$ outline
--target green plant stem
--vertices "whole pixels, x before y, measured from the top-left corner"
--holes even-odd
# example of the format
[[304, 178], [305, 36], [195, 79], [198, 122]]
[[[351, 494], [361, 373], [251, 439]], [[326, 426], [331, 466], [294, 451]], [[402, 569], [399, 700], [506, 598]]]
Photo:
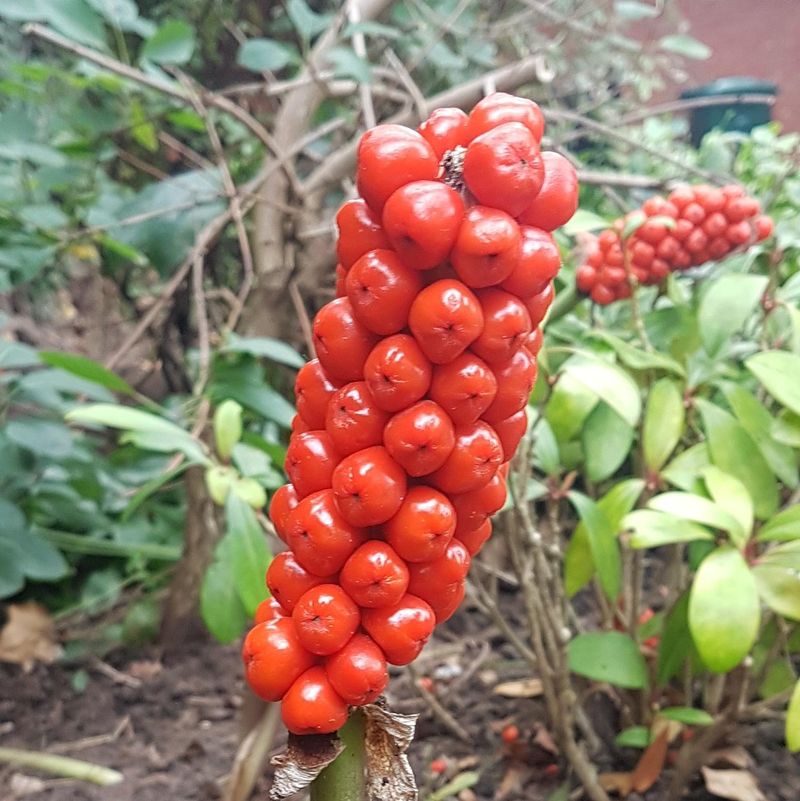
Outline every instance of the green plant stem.
[[365, 779], [365, 725], [364, 714], [359, 710], [355, 710], [338, 734], [346, 749], [327, 767], [319, 775], [311, 784], [310, 801], [365, 801], [366, 796]]
[[547, 320], [549, 323], [563, 317], [575, 308], [583, 298], [577, 292], [574, 286], [570, 285], [560, 292], [556, 297], [551, 307]]
[[61, 777], [85, 781], [104, 786], [120, 783], [125, 778], [122, 774], [115, 770], [91, 763], [66, 757], [46, 753], [7, 748], [0, 748], [0, 762], [21, 767], [30, 768]]

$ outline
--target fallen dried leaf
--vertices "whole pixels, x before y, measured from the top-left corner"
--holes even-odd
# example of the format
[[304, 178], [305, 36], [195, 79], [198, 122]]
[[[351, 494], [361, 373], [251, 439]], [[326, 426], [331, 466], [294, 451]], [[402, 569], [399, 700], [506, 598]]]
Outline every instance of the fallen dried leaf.
[[757, 785], [755, 777], [747, 770], [718, 770], [703, 766], [702, 773], [706, 788], [711, 794], [730, 801], [768, 801]]
[[667, 729], [663, 729], [659, 735], [650, 744], [644, 752], [632, 772], [631, 776], [633, 789], [640, 793], [644, 792], [654, 785], [662, 773], [667, 754], [669, 733]]
[[524, 780], [529, 771], [518, 765], [511, 765], [507, 770], [503, 778], [497, 788], [493, 797], [493, 801], [504, 801], [511, 793], [521, 792]]
[[602, 788], [608, 792], [616, 794], [624, 798], [630, 794], [632, 790], [632, 774], [629, 772], [619, 772], [615, 773], [603, 773], [598, 775], [598, 780]]
[[559, 755], [559, 750], [554, 739], [549, 731], [543, 726], [543, 725], [538, 724], [536, 728], [536, 733], [533, 742], [544, 750], [554, 755]]
[[46, 786], [45, 782], [39, 778], [19, 773], [13, 773], [9, 781], [9, 785], [12, 797], [21, 797], [41, 793], [45, 790]]
[[128, 663], [127, 673], [135, 678], [146, 681], [156, 676], [163, 670], [163, 666], [161, 662], [157, 660], [139, 660]]
[[41, 606], [33, 601], [22, 604], [11, 604], [6, 608], [7, 622], [0, 632], [0, 660], [20, 664], [26, 672], [31, 670], [36, 661], [52, 663], [61, 655], [61, 647], [57, 644], [54, 622], [48, 612]]
[[543, 692], [541, 679], [535, 678], [528, 678], [528, 679], [504, 682], [495, 686], [493, 693], [504, 697], [513, 698], [531, 698], [540, 696]]
[[735, 745], [711, 751], [706, 759], [707, 766], [719, 766], [723, 765], [734, 768], [745, 769], [752, 766], [753, 760], [750, 754], [741, 745]]
[[394, 713], [378, 704], [369, 704], [362, 708], [366, 723], [365, 742], [368, 797], [371, 801], [416, 801], [418, 793], [415, 779], [406, 754], [414, 735], [417, 715], [405, 715]]

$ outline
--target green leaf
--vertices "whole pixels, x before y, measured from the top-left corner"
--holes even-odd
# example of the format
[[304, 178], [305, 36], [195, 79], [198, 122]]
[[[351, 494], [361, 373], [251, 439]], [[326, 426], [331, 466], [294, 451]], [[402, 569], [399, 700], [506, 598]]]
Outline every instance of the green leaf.
[[103, 50], [107, 50], [104, 28], [100, 16], [83, 0], [48, 0], [33, 5], [42, 9], [42, 14], [34, 18], [49, 24], [59, 32], [76, 41]]
[[800, 356], [786, 351], [767, 351], [755, 355], [746, 360], [745, 365], [756, 377], [773, 397], [795, 414], [800, 414], [800, 382], [798, 378], [800, 374]]
[[143, 147], [150, 152], [156, 152], [158, 149], [158, 135], [154, 124], [149, 120], [145, 111], [141, 103], [138, 99], [133, 98], [130, 102], [129, 108], [130, 118], [130, 132], [134, 140]]
[[[735, 542], [740, 548], [744, 546], [749, 538], [752, 531], [754, 520], [754, 513], [752, 500], [746, 487], [736, 478], [714, 466], [708, 466], [703, 473], [707, 490], [717, 505], [729, 512], [740, 524], [744, 539]], [[731, 536], [735, 538], [733, 531]]]
[[683, 34], [673, 34], [662, 37], [659, 41], [661, 49], [681, 55], [687, 58], [699, 60], [706, 60], [711, 56], [712, 52], [711, 48], [690, 36]]
[[102, 15], [110, 25], [123, 31], [136, 33], [145, 37], [152, 34], [153, 23], [140, 17], [138, 9], [134, 0], [87, 0], [88, 4]]
[[601, 481], [613, 475], [627, 457], [633, 441], [634, 429], [607, 404], [600, 402], [595, 407], [586, 420], [582, 433], [582, 442], [585, 459], [585, 467], [588, 478], [593, 481]]
[[703, 662], [708, 669], [717, 673], [729, 672], [747, 656], [757, 637], [760, 617], [759, 597], [755, 579], [743, 557], [738, 551], [730, 547], [720, 547], [707, 556], [700, 565], [693, 582], [690, 593], [688, 621], [693, 641]]
[[714, 718], [705, 710], [697, 709], [690, 707], [668, 707], [657, 712], [659, 716], [691, 726], [706, 726], [710, 725], [714, 722]]
[[659, 472], [681, 439], [684, 427], [685, 413], [682, 395], [676, 384], [667, 378], [662, 378], [653, 385], [648, 397], [643, 426], [643, 452], [645, 464], [649, 470], [655, 473]]
[[615, 365], [598, 360], [570, 360], [564, 366], [564, 372], [580, 383], [611, 407], [632, 427], [637, 424], [641, 411], [641, 402], [639, 390], [635, 383], [625, 372]]
[[228, 552], [235, 585], [244, 609], [251, 617], [265, 596], [264, 576], [271, 559], [267, 544], [266, 536], [258, 521], [252, 508], [231, 491], [228, 495], [225, 509], [226, 521], [226, 538], [230, 540]]
[[372, 20], [367, 20], [355, 23], [350, 23], [343, 29], [342, 38], [347, 39], [351, 38], [354, 33], [363, 33], [368, 36], [381, 37], [391, 39], [396, 39], [401, 38], [402, 34], [397, 28]]
[[800, 539], [800, 504], [795, 504], [781, 511], [764, 523], [757, 537], [757, 541], [790, 541]]
[[571, 377], [568, 373], [563, 373], [553, 388], [545, 409], [545, 416], [558, 442], [566, 443], [578, 435], [590, 413], [599, 402], [596, 394], [587, 389], [584, 385]]
[[459, 774], [440, 788], [427, 797], [427, 801], [443, 801], [457, 796], [464, 790], [476, 785], [480, 779], [480, 774], [473, 771], [467, 771]]
[[701, 414], [711, 459], [716, 466], [739, 479], [749, 490], [754, 503], [755, 514], [760, 519], [765, 519], [775, 513], [779, 500], [777, 483], [775, 477], [754, 441], [742, 426], [729, 414], [710, 402], [698, 398], [696, 402]]
[[770, 428], [770, 436], [780, 443], [791, 448], [800, 448], [800, 416], [792, 413], [785, 409], [780, 412]]
[[646, 748], [650, 743], [651, 738], [649, 728], [642, 726], [633, 726], [624, 730], [617, 735], [614, 740], [614, 744], [618, 747], [622, 747], [642, 749]]
[[777, 614], [792, 620], [800, 620], [800, 579], [797, 568], [784, 567], [770, 564], [756, 564], [752, 570], [760, 597]]
[[55, 459], [63, 458], [69, 455], [73, 447], [73, 440], [69, 429], [58, 423], [40, 418], [26, 417], [19, 417], [8, 422], [5, 428], [6, 436], [14, 443], [38, 455]]
[[130, 395], [134, 394], [135, 390], [125, 380], [95, 361], [81, 355], [54, 351], [39, 351], [39, 357], [42, 363], [64, 370], [74, 375], [104, 387], [112, 391]]
[[630, 546], [634, 548], [649, 548], [662, 546], [668, 544], [698, 540], [713, 540], [713, 535], [708, 530], [685, 519], [668, 513], [645, 509], [632, 511], [623, 521], [624, 528], [629, 529], [633, 532], [629, 541]]
[[634, 689], [644, 689], [647, 685], [647, 672], [645, 662], [635, 641], [627, 635], [619, 631], [585, 633], [577, 635], [568, 645], [568, 659], [569, 667], [572, 672], [597, 681], [606, 682], [615, 686]]
[[0, 369], [7, 370], [37, 366], [41, 364], [38, 353], [34, 348], [24, 344], [0, 339]]
[[585, 209], [578, 209], [572, 217], [561, 229], [564, 233], [570, 236], [574, 236], [579, 233], [605, 229], [611, 224], [611, 221]]
[[19, 556], [19, 550], [12, 545], [4, 541], [0, 540], [0, 598], [5, 598], [13, 596], [23, 588], [24, 584], [24, 576], [20, 567], [17, 563]]
[[558, 475], [560, 471], [560, 459], [558, 443], [552, 429], [547, 420], [541, 419], [537, 423], [533, 444], [533, 454], [536, 461], [543, 472], [549, 476]]
[[742, 387], [733, 385], [724, 388], [724, 394], [736, 417], [757, 445], [768, 464], [783, 483], [792, 488], [798, 485], [799, 479], [797, 454], [786, 444], [778, 440], [774, 429], [778, 423], [756, 397]]
[[142, 58], [161, 64], [172, 64], [179, 65], [186, 64], [191, 59], [195, 46], [195, 33], [193, 27], [183, 20], [172, 19], [163, 23], [158, 29], [145, 43], [141, 52]]
[[[237, 590], [237, 576], [234, 568], [232, 552], [234, 547], [232, 539], [227, 535], [222, 537], [215, 550], [213, 562], [206, 572], [201, 588], [200, 601], [201, 614], [206, 625], [213, 636], [222, 643], [229, 643], [239, 637], [248, 620], [248, 616]], [[263, 590], [262, 597], [266, 594]]]
[[304, 0], [287, 0], [285, 5], [289, 16], [296, 30], [304, 39], [309, 40], [326, 29], [333, 18], [331, 14], [320, 14], [313, 11]]
[[653, 497], [648, 503], [649, 508], [670, 514], [676, 517], [696, 522], [706, 526], [728, 532], [737, 543], [745, 539], [746, 535], [739, 521], [730, 513], [713, 501], [698, 495], [684, 492], [667, 492]]
[[696, 444], [679, 454], [661, 471], [661, 475], [671, 484], [687, 491], [696, 491], [699, 487], [699, 477], [706, 466], [710, 463], [707, 445], [701, 442]]
[[800, 752], [800, 680], [795, 687], [788, 705], [785, 728], [787, 748], [793, 753]]
[[768, 281], [767, 276], [738, 274], [724, 275], [712, 282], [704, 292], [699, 306], [698, 317], [699, 328], [704, 349], [712, 357], [719, 355], [724, 345], [729, 344], [733, 334], [739, 331], [758, 305]]
[[166, 485], [184, 473], [191, 465], [187, 460], [173, 469], [162, 473], [154, 477], [148, 481], [131, 497], [120, 518], [122, 522], [129, 520], [142, 504], [152, 495]]
[[677, 674], [691, 652], [693, 647], [688, 625], [689, 592], [685, 592], [676, 602], [667, 615], [661, 634], [659, 646], [657, 673], [657, 682], [659, 686], [664, 686], [671, 678]]
[[626, 240], [642, 226], [648, 219], [647, 215], [641, 209], [633, 212], [625, 219], [625, 222], [621, 236], [622, 241]]
[[616, 599], [620, 589], [621, 575], [621, 562], [616, 530], [607, 516], [592, 499], [575, 491], [569, 492], [569, 498], [579, 515], [581, 522], [585, 525], [594, 566], [605, 594], [612, 600]]
[[276, 40], [265, 38], [252, 38], [243, 43], [238, 51], [237, 60], [238, 65], [255, 72], [268, 72], [278, 71], [289, 65], [295, 59], [295, 54], [291, 48]]
[[607, 331], [599, 330], [594, 330], [589, 333], [592, 338], [602, 340], [611, 346], [625, 365], [634, 370], [665, 370], [681, 376], [685, 376], [685, 370], [676, 360], [662, 353], [646, 351], [631, 344], [619, 337]]
[[231, 333], [229, 340], [221, 350], [221, 352], [246, 353], [258, 358], [266, 358], [274, 362], [298, 369], [305, 364], [305, 360], [296, 350], [286, 343], [278, 339], [269, 337], [259, 337], [243, 338]]
[[659, 13], [658, 9], [652, 6], [642, 2], [636, 2], [636, 0], [616, 0], [614, 4], [615, 11], [617, 15], [625, 19], [632, 20], [638, 20], [657, 17]]
[[359, 56], [351, 49], [347, 47], [340, 46], [331, 48], [325, 55], [332, 66], [336, 77], [351, 78], [360, 83], [368, 84], [372, 82], [372, 71], [369, 62]]

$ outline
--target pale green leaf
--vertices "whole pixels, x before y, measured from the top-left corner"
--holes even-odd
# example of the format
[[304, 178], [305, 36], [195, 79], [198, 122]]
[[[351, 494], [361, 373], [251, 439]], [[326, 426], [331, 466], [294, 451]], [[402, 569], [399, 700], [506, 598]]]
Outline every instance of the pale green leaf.
[[800, 539], [800, 504], [795, 504], [783, 510], [765, 522], [761, 528], [757, 537], [758, 541], [790, 541]]
[[752, 572], [755, 579], [759, 594], [763, 601], [777, 614], [792, 620], [800, 620], [800, 575], [796, 568], [784, 567], [766, 563], [755, 565]]
[[642, 749], [646, 748], [650, 743], [651, 739], [649, 729], [644, 726], [633, 726], [624, 730], [617, 735], [614, 740], [614, 744], [618, 747], [622, 747]]
[[739, 523], [744, 537], [740, 541], [735, 539], [735, 533], [731, 532], [735, 542], [739, 547], [743, 547], [749, 538], [752, 531], [754, 519], [754, 512], [752, 500], [746, 487], [736, 478], [714, 466], [709, 466], [704, 470], [703, 475], [708, 492], [717, 505], [731, 514]]
[[706, 60], [712, 55], [712, 49], [705, 44], [690, 36], [685, 34], [671, 34], [660, 38], [659, 43], [661, 49], [678, 54], [687, 58], [699, 60]]
[[265, 595], [264, 576], [271, 559], [265, 533], [261, 527], [250, 505], [232, 492], [228, 494], [225, 510], [226, 522], [226, 536], [230, 541], [228, 551], [236, 589], [245, 611], [252, 616]]
[[592, 499], [576, 491], [569, 492], [569, 498], [579, 515], [581, 522], [585, 525], [594, 566], [605, 594], [611, 599], [616, 599], [619, 592], [621, 579], [621, 561], [616, 530], [607, 516]]
[[667, 378], [663, 378], [654, 384], [649, 394], [644, 418], [642, 439], [644, 460], [648, 469], [656, 473], [662, 468], [680, 440], [683, 433], [685, 414], [682, 394], [676, 384]]
[[741, 524], [733, 514], [713, 501], [696, 494], [684, 492], [667, 492], [654, 496], [648, 503], [648, 508], [663, 512], [713, 528], [723, 530], [729, 533], [738, 545], [746, 538], [746, 534]]
[[123, 379], [97, 362], [81, 355], [54, 351], [39, 351], [39, 357], [42, 363], [59, 368], [79, 377], [100, 385], [112, 391], [130, 395], [136, 391]]
[[616, 411], [630, 426], [636, 426], [641, 412], [641, 399], [637, 385], [625, 372], [615, 365], [599, 360], [570, 360], [564, 366], [564, 372], [583, 385]]
[[622, 526], [632, 531], [629, 542], [630, 546], [637, 549], [654, 547], [681, 542], [689, 542], [697, 540], [713, 540], [713, 535], [705, 528], [687, 520], [669, 513], [645, 509], [633, 511], [624, 518]]
[[612, 333], [602, 330], [594, 330], [590, 333], [593, 338], [602, 340], [611, 346], [625, 365], [635, 370], [664, 370], [681, 376], [685, 375], [685, 370], [676, 360], [662, 353], [644, 350], [629, 343]]
[[220, 352], [227, 352], [246, 353], [259, 358], [265, 358], [277, 363], [296, 368], [302, 367], [305, 363], [303, 357], [291, 346], [279, 339], [268, 337], [254, 337], [244, 338], [232, 333]]
[[657, 713], [661, 717], [691, 726], [709, 726], [714, 722], [714, 718], [704, 710], [688, 707], [670, 707], [661, 710]]
[[195, 48], [195, 35], [194, 28], [185, 21], [173, 19], [165, 21], [145, 43], [141, 54], [143, 58], [161, 64], [169, 64], [182, 65], [187, 63], [191, 58]]
[[751, 371], [773, 397], [795, 414], [800, 414], [800, 363], [800, 355], [783, 351], [772, 350], [760, 353], [749, 358], [745, 363], [746, 367]]
[[586, 419], [582, 432], [581, 438], [585, 460], [585, 468], [588, 478], [593, 481], [602, 481], [613, 475], [626, 459], [632, 445], [634, 434], [633, 428], [606, 404], [600, 401]]
[[609, 226], [611, 221], [585, 209], [578, 209], [572, 217], [561, 229], [564, 233], [570, 236], [574, 236], [579, 233], [590, 231], [602, 230]]
[[686, 491], [696, 491], [700, 485], [700, 477], [704, 468], [710, 463], [707, 445], [701, 442], [694, 445], [677, 455], [661, 472], [662, 477], [666, 479], [670, 484]]
[[708, 285], [704, 292], [699, 306], [698, 317], [699, 328], [705, 351], [712, 357], [720, 354], [723, 346], [731, 341], [733, 334], [739, 331], [758, 305], [768, 280], [766, 276], [735, 273], [721, 276]]
[[800, 751], [800, 681], [798, 681], [793, 692], [788, 705], [785, 728], [787, 748], [794, 753]]
[[626, 688], [643, 689], [647, 684], [647, 672], [645, 662], [637, 644], [630, 636], [615, 631], [578, 634], [568, 645], [568, 664], [572, 672], [595, 680]]
[[280, 70], [292, 63], [295, 57], [293, 50], [281, 42], [266, 38], [254, 38], [246, 41], [241, 45], [237, 55], [237, 64], [249, 70], [256, 72], [268, 72]]

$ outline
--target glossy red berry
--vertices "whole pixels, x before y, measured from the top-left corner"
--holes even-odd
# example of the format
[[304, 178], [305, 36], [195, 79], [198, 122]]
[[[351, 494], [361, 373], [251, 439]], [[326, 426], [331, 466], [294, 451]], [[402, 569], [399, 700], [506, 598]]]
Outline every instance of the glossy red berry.
[[378, 407], [388, 412], [396, 412], [409, 406], [422, 398], [430, 388], [432, 373], [432, 365], [415, 339], [407, 334], [400, 334], [382, 339], [370, 353], [364, 365], [364, 379]]
[[474, 529], [461, 533], [457, 539], [464, 545], [470, 555], [473, 556], [480, 552], [483, 547], [490, 538], [492, 533], [492, 523], [491, 519], [486, 519], [481, 525]]
[[502, 92], [495, 92], [485, 97], [477, 103], [470, 113], [467, 131], [469, 141], [479, 135], [506, 122], [520, 122], [530, 130], [536, 141], [540, 142], [543, 134], [545, 121], [543, 113], [536, 103], [526, 98], [519, 97]]
[[374, 702], [387, 686], [389, 679], [386, 660], [380, 648], [370, 637], [364, 634], [356, 634], [342, 649], [327, 658], [325, 664], [325, 672], [333, 688], [342, 699], [349, 704], [359, 706]]
[[493, 367], [498, 383], [498, 391], [492, 403], [481, 417], [491, 423], [506, 419], [526, 406], [537, 377], [537, 369], [536, 362], [527, 350], [523, 348], [515, 353], [506, 363]]
[[347, 720], [348, 713], [347, 704], [336, 692], [330, 682], [322, 665], [310, 668], [297, 678], [286, 693], [281, 704], [281, 713], [284, 724], [291, 733], [299, 735], [325, 734], [334, 732], [341, 728]]
[[510, 275], [500, 284], [500, 288], [515, 295], [520, 298], [525, 299], [542, 292], [558, 273], [561, 263], [559, 251], [551, 234], [545, 231], [525, 225], [520, 227], [521, 241], [519, 257]]
[[313, 343], [317, 357], [325, 372], [333, 380], [342, 383], [361, 379], [365, 361], [377, 340], [377, 336], [359, 321], [348, 298], [337, 298], [326, 305], [317, 313], [312, 326]]
[[464, 111], [458, 108], [449, 108], [445, 107], [434, 110], [427, 119], [419, 126], [418, 131], [430, 144], [439, 159], [447, 152], [458, 146], [465, 146], [468, 141], [467, 136], [468, 116]]
[[299, 369], [295, 382], [295, 398], [297, 410], [310, 430], [325, 428], [326, 412], [329, 400], [336, 390], [338, 385], [331, 381], [323, 369], [318, 359], [312, 359]]
[[336, 223], [339, 235], [337, 241], [336, 249], [338, 259], [344, 271], [348, 271], [355, 261], [370, 250], [385, 248], [389, 247], [389, 241], [382, 227], [379, 215], [372, 211], [363, 199], [359, 198], [344, 203], [336, 214]]
[[270, 503], [268, 513], [271, 521], [279, 537], [286, 543], [286, 528], [289, 514], [300, 502], [293, 484], [288, 483], [278, 488], [273, 494]]
[[417, 657], [432, 633], [435, 625], [435, 615], [429, 604], [416, 596], [407, 593], [395, 606], [366, 609], [362, 610], [362, 625], [384, 653], [388, 662], [395, 665], [406, 665]]
[[428, 480], [434, 486], [446, 493], [456, 493], [473, 491], [487, 484], [495, 474], [503, 459], [502, 444], [494, 431], [486, 422], [479, 421], [459, 426], [455, 430], [456, 440], [455, 447], [441, 468], [430, 475]]
[[577, 211], [579, 189], [577, 172], [571, 163], [558, 152], [546, 151], [541, 154], [544, 172], [544, 179], [540, 190], [533, 200], [519, 216], [520, 223], [547, 231], [552, 231], [568, 222]]
[[491, 404], [497, 394], [497, 381], [494, 374], [487, 364], [471, 352], [467, 351], [446, 364], [439, 365], [434, 369], [430, 389], [430, 397], [440, 405], [456, 424], [472, 423], [480, 417]]
[[416, 477], [428, 474], [439, 468], [449, 456], [455, 444], [454, 426], [452, 420], [438, 404], [430, 400], [423, 400], [393, 416], [386, 425], [383, 435], [383, 442], [390, 455], [410, 476]]
[[519, 227], [513, 218], [501, 210], [483, 206], [473, 206], [465, 215], [451, 257], [452, 264], [459, 278], [469, 287], [480, 288], [496, 285], [507, 279], [517, 266], [521, 253], [521, 235]]
[[347, 384], [333, 394], [328, 405], [325, 426], [336, 452], [342, 456], [345, 456], [368, 447], [382, 443], [384, 429], [389, 418], [388, 413], [379, 408], [365, 381], [360, 381]]
[[299, 599], [311, 588], [331, 580], [331, 576], [318, 576], [309, 572], [299, 564], [292, 551], [285, 551], [276, 555], [271, 561], [266, 573], [266, 584], [273, 598], [278, 601], [285, 614], [290, 615]]
[[483, 314], [484, 324], [482, 332], [470, 347], [475, 354], [490, 365], [507, 361], [524, 343], [532, 329], [530, 315], [521, 301], [514, 294], [490, 287], [477, 293]]
[[301, 644], [311, 653], [324, 656], [334, 653], [342, 648], [351, 638], [359, 626], [360, 618], [358, 607], [342, 588], [337, 583], [328, 583], [318, 585], [308, 590], [298, 601], [292, 613], [292, 618]]
[[295, 434], [291, 439], [286, 454], [284, 469], [295, 489], [297, 497], [301, 499], [312, 493], [330, 487], [333, 471], [339, 460], [339, 456], [328, 433], [324, 429]]
[[444, 494], [428, 486], [420, 485], [411, 488], [396, 515], [385, 524], [383, 528], [387, 541], [401, 557], [409, 562], [418, 562], [429, 561], [443, 555], [455, 531], [456, 515], [453, 506]]
[[395, 605], [407, 591], [409, 576], [406, 564], [390, 543], [374, 540], [370, 540], [359, 547], [349, 558], [342, 569], [340, 576], [341, 586], [359, 607], [372, 608]]

